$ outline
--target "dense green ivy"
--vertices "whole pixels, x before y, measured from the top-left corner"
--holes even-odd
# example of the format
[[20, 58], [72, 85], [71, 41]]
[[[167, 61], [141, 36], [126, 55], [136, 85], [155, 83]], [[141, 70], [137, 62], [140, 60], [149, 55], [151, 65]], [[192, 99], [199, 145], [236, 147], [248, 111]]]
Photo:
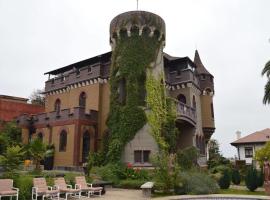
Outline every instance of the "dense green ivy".
[[[145, 102], [144, 95], [146, 90], [145, 86], [146, 76], [146, 68], [149, 67], [151, 62], [155, 61], [158, 52], [160, 48], [161, 43], [158, 39], [158, 35], [154, 35], [153, 37], [149, 37], [149, 33], [145, 32], [140, 36], [138, 30], [132, 30], [130, 38], [128, 37], [126, 31], [122, 31], [119, 38], [116, 39], [116, 46], [112, 53], [112, 60], [110, 82], [111, 95], [110, 98], [110, 110], [107, 123], [109, 131], [109, 139], [107, 157], [107, 162], [116, 162], [120, 160], [122, 152], [126, 143], [133, 139], [137, 131], [139, 131], [146, 123], [147, 119], [144, 110]], [[120, 86], [123, 79], [125, 83], [124, 89], [125, 93], [124, 101], [120, 101]]]
[[147, 97], [146, 101], [151, 111], [147, 115], [147, 120], [150, 125], [152, 130], [152, 134], [157, 142], [160, 149], [165, 151], [169, 151], [169, 153], [175, 153], [176, 149], [176, 141], [178, 130], [175, 125], [176, 115], [176, 105], [173, 99], [166, 97], [164, 83], [162, 73], [156, 80], [151, 73], [146, 73], [148, 74], [146, 84]]

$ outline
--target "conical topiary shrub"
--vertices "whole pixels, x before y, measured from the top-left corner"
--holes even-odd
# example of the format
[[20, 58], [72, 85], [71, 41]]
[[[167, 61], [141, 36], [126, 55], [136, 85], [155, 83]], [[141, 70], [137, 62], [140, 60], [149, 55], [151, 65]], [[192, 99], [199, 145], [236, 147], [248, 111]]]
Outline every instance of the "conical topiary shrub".
[[229, 170], [225, 169], [227, 170], [224, 170], [223, 174], [219, 180], [219, 182], [218, 182], [221, 189], [228, 189], [230, 186], [231, 179], [230, 175]]
[[260, 170], [257, 174], [257, 185], [258, 187], [262, 187], [264, 182], [264, 177], [263, 170]]
[[239, 185], [241, 181], [241, 177], [239, 171], [240, 170], [234, 169], [232, 172], [232, 181], [235, 185]]
[[257, 170], [252, 167], [248, 169], [247, 174], [245, 178], [246, 187], [251, 191], [253, 192], [254, 191], [257, 189]]

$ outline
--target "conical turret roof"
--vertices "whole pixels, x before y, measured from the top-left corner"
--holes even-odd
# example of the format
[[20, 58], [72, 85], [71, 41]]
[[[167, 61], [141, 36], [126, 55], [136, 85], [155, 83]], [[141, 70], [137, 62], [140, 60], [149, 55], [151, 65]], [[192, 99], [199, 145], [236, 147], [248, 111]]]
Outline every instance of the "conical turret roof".
[[208, 71], [204, 66], [202, 63], [202, 62], [199, 55], [198, 50], [195, 50], [194, 62], [197, 67], [196, 70], [198, 74], [207, 74], [212, 75], [212, 74], [208, 72]]

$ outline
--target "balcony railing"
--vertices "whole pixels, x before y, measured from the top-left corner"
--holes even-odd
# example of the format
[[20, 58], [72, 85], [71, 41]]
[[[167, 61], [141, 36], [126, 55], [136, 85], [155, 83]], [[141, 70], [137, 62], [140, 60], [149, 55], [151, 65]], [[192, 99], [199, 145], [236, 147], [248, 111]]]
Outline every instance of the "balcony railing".
[[178, 118], [189, 121], [190, 122], [194, 125], [196, 124], [197, 120], [196, 110], [193, 108], [181, 102], [178, 102], [177, 105], [177, 112]]

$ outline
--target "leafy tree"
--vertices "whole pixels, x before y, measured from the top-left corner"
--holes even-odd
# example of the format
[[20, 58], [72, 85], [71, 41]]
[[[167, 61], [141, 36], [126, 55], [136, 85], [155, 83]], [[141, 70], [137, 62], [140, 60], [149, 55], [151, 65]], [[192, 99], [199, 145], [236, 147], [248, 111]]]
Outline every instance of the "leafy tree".
[[221, 189], [228, 189], [230, 186], [231, 179], [230, 175], [229, 170], [225, 170], [222, 175], [221, 178], [220, 178], [218, 183]]
[[257, 160], [262, 168], [263, 164], [263, 163], [265, 159], [270, 160], [270, 141], [268, 141], [264, 147], [260, 149], [255, 152], [255, 156], [256, 162]]
[[234, 169], [232, 172], [232, 181], [235, 185], [239, 185], [241, 181], [241, 177], [239, 171], [240, 170]]
[[257, 170], [255, 168], [251, 167], [250, 167], [247, 172], [247, 174], [245, 178], [246, 187], [251, 191], [252, 191], [252, 192], [256, 190], [258, 186], [257, 183]]
[[185, 170], [191, 169], [195, 164], [196, 166], [198, 156], [199, 154], [198, 149], [195, 147], [188, 147], [184, 149], [177, 152], [177, 160], [180, 167]]
[[12, 146], [21, 145], [21, 129], [17, 127], [17, 124], [13, 121], [11, 122], [5, 123], [5, 124], [2, 130], [0, 130], [0, 154], [3, 154], [6, 150], [8, 146]]
[[37, 89], [35, 90], [31, 93], [31, 94], [29, 98], [31, 103], [33, 104], [40, 105], [44, 106], [45, 104], [45, 97], [43, 93], [43, 90]]
[[23, 152], [21, 147], [19, 146], [10, 146], [9, 148], [8, 146], [6, 152], [2, 155], [0, 155], [0, 164], [2, 165], [5, 172], [8, 177], [16, 174], [16, 169], [17, 171], [22, 163], [22, 159], [24, 152]]
[[210, 169], [219, 165], [229, 165], [230, 163], [230, 161], [221, 155], [219, 148], [219, 144], [217, 140], [213, 139], [214, 140], [210, 140], [208, 144], [209, 146], [209, 153], [208, 168]]
[[263, 99], [263, 103], [266, 104], [270, 104], [270, 61], [268, 61], [265, 65], [264, 69], [262, 71], [262, 76], [265, 75], [266, 75], [267, 79], [267, 82], [265, 86], [265, 91]]
[[40, 164], [41, 160], [43, 160], [45, 156], [46, 152], [46, 147], [44, 143], [39, 139], [38, 138], [33, 140], [28, 144], [27, 150], [28, 148], [28, 152], [33, 159], [35, 164], [35, 170], [39, 171], [40, 169]]

